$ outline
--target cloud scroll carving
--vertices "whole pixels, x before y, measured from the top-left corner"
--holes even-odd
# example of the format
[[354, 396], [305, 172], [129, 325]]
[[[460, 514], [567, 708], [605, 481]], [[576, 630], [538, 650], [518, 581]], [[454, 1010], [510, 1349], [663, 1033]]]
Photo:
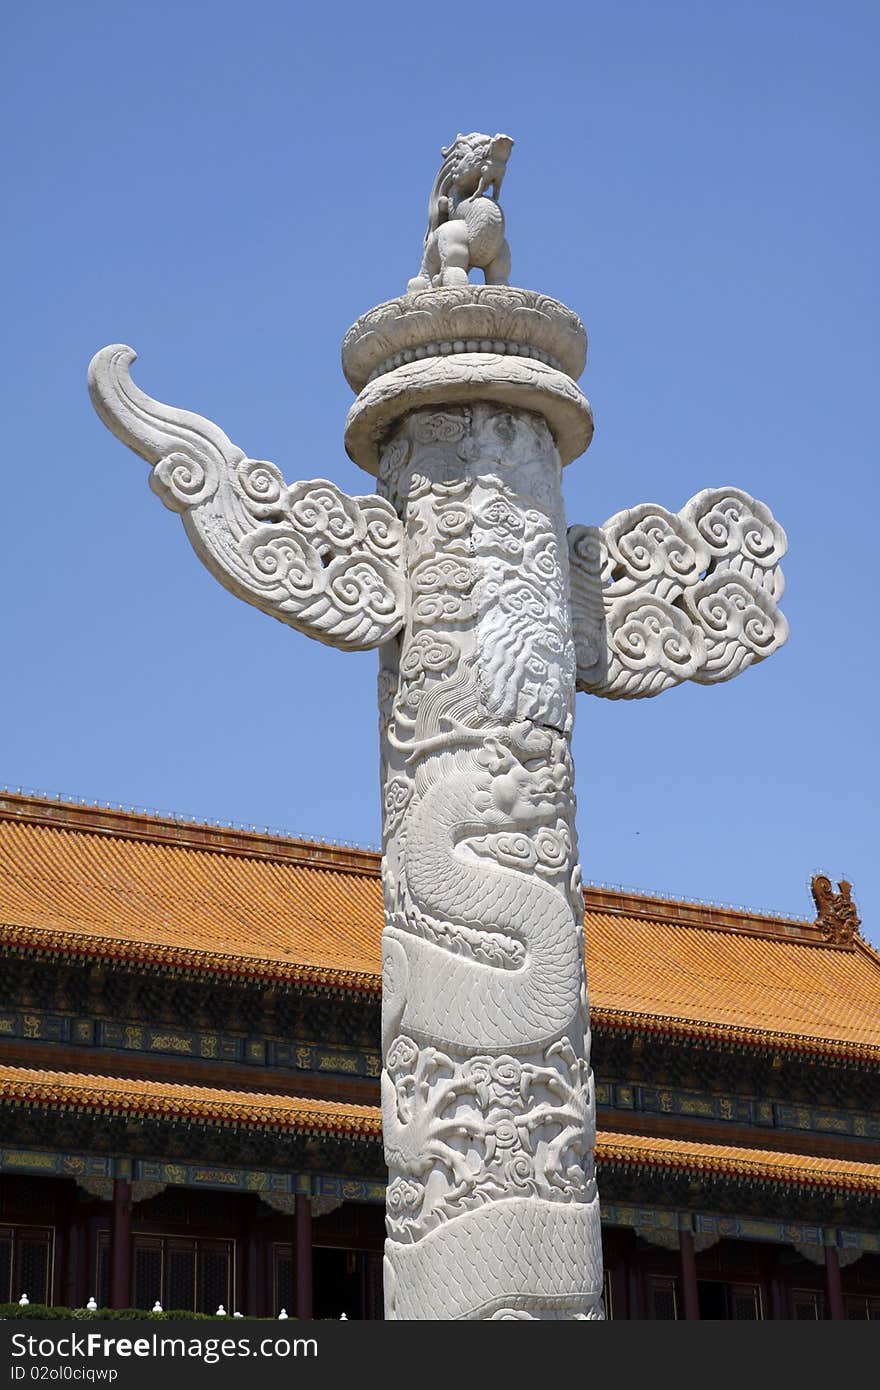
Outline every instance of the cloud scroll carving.
[[788, 626], [777, 604], [785, 586], [779, 563], [786, 550], [786, 535], [766, 506], [739, 489], [726, 487], [701, 491], [676, 514], [652, 503], [619, 512], [600, 527], [574, 526], [568, 530], [573, 626], [577, 656], [577, 688], [612, 700], [654, 696], [686, 680], [709, 684], [726, 681], [775, 652], [787, 640]]
[[179, 513], [195, 552], [219, 582], [238, 597], [280, 621], [324, 643], [348, 650], [371, 649], [393, 636], [403, 623], [402, 526], [392, 505], [378, 496], [348, 497], [331, 482], [319, 480], [288, 485], [273, 463], [249, 458], [214, 424], [204, 417], [157, 402], [136, 388], [128, 371], [137, 354], [130, 347], [115, 344], [98, 352], [89, 367], [89, 391], [99, 416], [121, 441], [153, 465], [150, 485], [168, 508]]

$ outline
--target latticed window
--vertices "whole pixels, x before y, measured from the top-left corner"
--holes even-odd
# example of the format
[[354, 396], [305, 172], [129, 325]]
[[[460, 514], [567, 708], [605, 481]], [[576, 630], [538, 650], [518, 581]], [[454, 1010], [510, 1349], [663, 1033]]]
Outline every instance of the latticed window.
[[[164, 1309], [213, 1313], [221, 1303], [231, 1312], [234, 1295], [235, 1242], [231, 1240], [206, 1239], [172, 1236], [151, 1236], [135, 1234], [132, 1243], [132, 1302], [134, 1307], [150, 1310], [158, 1299]], [[109, 1279], [105, 1277], [104, 1299], [97, 1299], [105, 1307], [109, 1297]], [[99, 1273], [103, 1264], [108, 1265], [106, 1246], [104, 1263], [99, 1257]]]
[[[192, 1310], [196, 1309], [196, 1268], [197, 1264], [195, 1243], [191, 1240], [169, 1240], [165, 1243], [167, 1264], [165, 1283], [165, 1300], [162, 1306], [171, 1309]], [[215, 1311], [217, 1304], [211, 1311]]]
[[[134, 1243], [133, 1262], [133, 1295], [132, 1300], [135, 1307], [151, 1309], [158, 1299], [161, 1303], [162, 1283], [163, 1253], [161, 1240], [151, 1241], [144, 1238], [136, 1238]], [[164, 1305], [184, 1308], [190, 1306], [188, 1303]]]
[[792, 1306], [795, 1320], [821, 1320], [824, 1312], [824, 1301], [821, 1293], [815, 1291], [796, 1289], [792, 1293]]
[[603, 1274], [603, 1299], [605, 1316], [606, 1320], [612, 1320], [614, 1316], [612, 1289], [612, 1283], [610, 1270], [606, 1267]]
[[232, 1276], [231, 1242], [227, 1243], [218, 1242], [211, 1244], [201, 1243], [197, 1255], [197, 1303], [201, 1311], [214, 1312], [221, 1303], [232, 1312], [231, 1304], [233, 1299]]
[[110, 1297], [110, 1263], [109, 1232], [105, 1230], [98, 1233], [98, 1239], [96, 1269], [96, 1284], [93, 1294], [99, 1307], [104, 1308], [109, 1307]]
[[292, 1310], [293, 1298], [293, 1267], [292, 1246], [283, 1244], [276, 1244], [273, 1248], [273, 1311], [276, 1315], [283, 1308], [289, 1312]]
[[678, 1280], [671, 1277], [648, 1276], [647, 1287], [649, 1318], [656, 1320], [678, 1320]]
[[54, 1233], [51, 1227], [33, 1227], [17, 1225], [2, 1225], [0, 1229], [0, 1302], [16, 1302], [25, 1293], [32, 1303], [51, 1304], [51, 1282]]
[[880, 1320], [880, 1297], [856, 1295], [857, 1296], [847, 1296], [845, 1300], [845, 1312], [847, 1320]]
[[763, 1320], [763, 1315], [760, 1285], [754, 1284], [734, 1284], [729, 1287], [728, 1296], [729, 1319], [734, 1320]]

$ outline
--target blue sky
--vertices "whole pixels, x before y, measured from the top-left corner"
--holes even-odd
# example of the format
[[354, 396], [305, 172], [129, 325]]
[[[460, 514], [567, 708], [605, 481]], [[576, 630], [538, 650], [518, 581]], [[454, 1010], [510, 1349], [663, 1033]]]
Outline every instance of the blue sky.
[[877, 853], [876, 427], [877, 3], [637, 3], [328, 6], [322, 10], [278, 0], [47, 3], [8, 13], [2, 91], [6, 112], [5, 540], [0, 601], [6, 674], [0, 694], [0, 779], [10, 784], [264, 825], [325, 838], [378, 843], [375, 654], [345, 655], [310, 642], [230, 598], [197, 563], [177, 521], [148, 491], [146, 466], [115, 441], [90, 410], [84, 369], [96, 348], [121, 339], [139, 350], [136, 379], [152, 395], [212, 417], [251, 455], [276, 460], [290, 480], [326, 476], [351, 492], [370, 492], [371, 480], [345, 458], [341, 434], [351, 396], [338, 368], [341, 336], [360, 312], [401, 292], [416, 269], [438, 149], [460, 130], [505, 130], [517, 139], [503, 193], [516, 283], [556, 295], [581, 313], [591, 339], [584, 387], [595, 408], [596, 440], [565, 478], [569, 521], [589, 523], [648, 499], [675, 509], [703, 486], [738, 484], [768, 502], [788, 531], [786, 650], [725, 687], [686, 687], [638, 704], [580, 698], [576, 739], [581, 847], [586, 878], [808, 915], [811, 872], [851, 877], [869, 938], [880, 943], [880, 868]]

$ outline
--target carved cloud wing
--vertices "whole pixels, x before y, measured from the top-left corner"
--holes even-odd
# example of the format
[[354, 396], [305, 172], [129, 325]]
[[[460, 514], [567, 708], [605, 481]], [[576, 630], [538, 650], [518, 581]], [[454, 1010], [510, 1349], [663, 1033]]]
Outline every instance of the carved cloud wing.
[[323, 479], [288, 486], [274, 464], [248, 458], [216, 425], [197, 415], [156, 402], [135, 386], [128, 371], [137, 354], [126, 345], [111, 345], [97, 353], [89, 367], [89, 391], [98, 415], [119, 439], [154, 466], [149, 483], [166, 506], [180, 514], [191, 543], [204, 564], [226, 589], [273, 617], [329, 645], [351, 650], [373, 648], [397, 633], [404, 620], [400, 522], [391, 504], [376, 496], [350, 498]]
[[649, 697], [689, 679], [705, 685], [727, 680], [776, 651], [788, 638], [788, 625], [777, 605], [785, 587], [779, 564], [787, 545], [785, 534], [767, 507], [737, 488], [704, 489], [675, 514], [651, 503], [617, 513], [601, 527], [573, 526], [568, 531], [573, 620], [579, 689], [611, 699]]

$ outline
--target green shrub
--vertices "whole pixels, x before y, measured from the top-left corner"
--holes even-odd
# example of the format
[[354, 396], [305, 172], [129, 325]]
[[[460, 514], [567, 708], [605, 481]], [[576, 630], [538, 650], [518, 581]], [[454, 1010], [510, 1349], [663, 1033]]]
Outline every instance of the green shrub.
[[0, 1320], [20, 1319], [39, 1320], [47, 1319], [108, 1320], [208, 1320], [212, 1321], [223, 1320], [234, 1321], [233, 1315], [228, 1313], [220, 1316], [184, 1310], [165, 1310], [161, 1313], [154, 1313], [149, 1310], [128, 1308], [122, 1310], [103, 1308], [94, 1310], [49, 1306], [31, 1303], [22, 1307], [17, 1303], [0, 1304]]

